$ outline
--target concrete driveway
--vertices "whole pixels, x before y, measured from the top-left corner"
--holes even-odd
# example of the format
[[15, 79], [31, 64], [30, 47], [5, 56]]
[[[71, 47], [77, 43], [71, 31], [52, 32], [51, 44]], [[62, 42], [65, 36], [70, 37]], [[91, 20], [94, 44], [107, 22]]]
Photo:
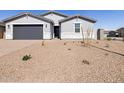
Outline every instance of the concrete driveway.
[[31, 46], [33, 44], [38, 42], [39, 41], [41, 40], [6, 40], [0, 39], [0, 56], [2, 56], [10, 53], [16, 51], [25, 47]]

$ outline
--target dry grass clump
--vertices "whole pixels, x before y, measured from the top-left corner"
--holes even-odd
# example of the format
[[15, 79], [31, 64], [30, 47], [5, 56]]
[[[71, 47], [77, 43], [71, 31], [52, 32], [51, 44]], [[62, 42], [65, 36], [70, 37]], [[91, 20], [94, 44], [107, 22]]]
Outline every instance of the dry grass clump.
[[89, 65], [90, 64], [88, 60], [83, 60], [82, 63], [85, 64]]

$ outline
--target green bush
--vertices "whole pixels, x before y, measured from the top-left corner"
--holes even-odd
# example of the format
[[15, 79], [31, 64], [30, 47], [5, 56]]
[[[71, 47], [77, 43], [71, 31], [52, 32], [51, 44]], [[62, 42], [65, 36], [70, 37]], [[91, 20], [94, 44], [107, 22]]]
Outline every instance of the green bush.
[[107, 37], [108, 42], [109, 41], [112, 40], [111, 37]]
[[26, 61], [32, 58], [31, 55], [24, 55], [22, 59], [24, 61]]

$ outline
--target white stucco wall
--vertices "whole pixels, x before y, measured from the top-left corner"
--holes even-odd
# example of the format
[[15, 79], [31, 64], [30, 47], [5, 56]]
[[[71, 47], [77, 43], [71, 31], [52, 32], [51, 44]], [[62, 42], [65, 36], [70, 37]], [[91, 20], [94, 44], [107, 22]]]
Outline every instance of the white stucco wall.
[[44, 17], [50, 19], [54, 22], [54, 26], [59, 26], [59, 22], [58, 21], [63, 19], [67, 17], [63, 17], [55, 14], [50, 13], [52, 14], [45, 15]]
[[[27, 24], [43, 24], [43, 39], [51, 39], [51, 24], [47, 22], [41, 20], [28, 16], [29, 17], [26, 16], [24, 17], [22, 17], [12, 21], [8, 22], [5, 24], [6, 26], [5, 39], [13, 39], [13, 25], [17, 24], [21, 24], [19, 25], [24, 24], [22, 25]], [[8, 25], [10, 25], [10, 28], [8, 28]], [[47, 28], [46, 26], [47, 24]]]
[[[88, 28], [92, 30], [90, 31], [92, 31], [94, 25], [95, 24], [81, 19], [80, 18], [76, 18], [62, 23], [61, 24], [61, 39], [82, 39], [83, 37], [81, 27], [82, 25], [84, 36], [84, 38], [87, 38], [87, 32]], [[75, 23], [81, 23], [80, 28], [80, 33], [76, 33], [75, 30]], [[96, 34], [94, 29], [93, 32], [92, 38], [95, 39], [96, 38]]]

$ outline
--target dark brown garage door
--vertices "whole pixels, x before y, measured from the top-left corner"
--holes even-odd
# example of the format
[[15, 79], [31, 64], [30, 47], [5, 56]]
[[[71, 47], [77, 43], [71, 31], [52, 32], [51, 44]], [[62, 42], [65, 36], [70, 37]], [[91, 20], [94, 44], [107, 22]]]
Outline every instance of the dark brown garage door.
[[33, 39], [31, 40], [36, 39], [43, 39], [43, 25], [14, 25], [13, 28], [13, 38], [16, 39], [21, 39], [23, 40], [28, 39], [26, 40], [30, 39], [28, 40]]

